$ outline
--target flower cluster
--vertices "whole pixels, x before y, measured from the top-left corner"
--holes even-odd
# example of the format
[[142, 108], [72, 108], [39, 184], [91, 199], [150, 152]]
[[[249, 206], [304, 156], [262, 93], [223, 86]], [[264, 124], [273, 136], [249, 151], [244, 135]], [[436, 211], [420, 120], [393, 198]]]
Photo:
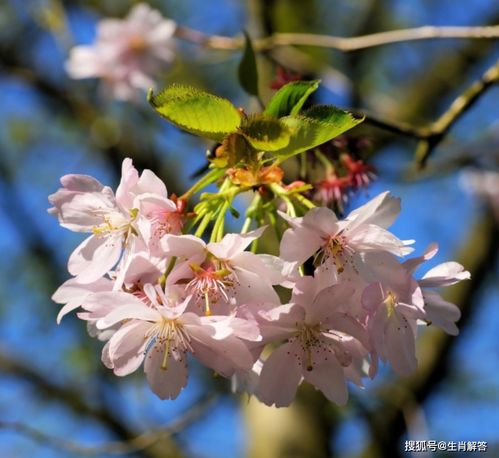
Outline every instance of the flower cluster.
[[[418, 323], [435, 324], [451, 334], [457, 334], [458, 308], [441, 297], [433, 288], [452, 284], [470, 277], [460, 264], [450, 262], [439, 264], [417, 280], [413, 275], [416, 268], [436, 254], [437, 246], [430, 246], [423, 256], [400, 260], [412, 251], [409, 241], [400, 240], [388, 230], [400, 211], [400, 200], [385, 192], [339, 221], [332, 210], [324, 207], [312, 208], [301, 217], [280, 213], [289, 227], [282, 235], [279, 257], [246, 250], [264, 233], [265, 226], [248, 232], [223, 234], [223, 225], [213, 229], [222, 236], [207, 243], [198, 236], [187, 234], [188, 216], [185, 211], [185, 201], [168, 195], [165, 185], [152, 171], [145, 170], [140, 176], [129, 158], [123, 162], [121, 182], [115, 192], [92, 177], [81, 175], [66, 175], [61, 180], [63, 187], [48, 198], [53, 206], [49, 212], [57, 216], [63, 228], [91, 234], [70, 256], [68, 270], [73, 277], [60, 286], [53, 296], [54, 301], [64, 304], [58, 315], [58, 322], [67, 313], [78, 309], [78, 317], [87, 322], [90, 333], [106, 343], [102, 353], [102, 362], [118, 376], [130, 374], [142, 365], [152, 390], [162, 399], [175, 399], [188, 382], [188, 361], [193, 357], [223, 377], [232, 378], [236, 389], [249, 391], [267, 405], [285, 406], [291, 403], [300, 384], [306, 381], [323, 392], [327, 398], [341, 405], [347, 401], [347, 380], [361, 386], [364, 378], [376, 376], [379, 360], [389, 362], [396, 373], [406, 376], [416, 369], [415, 343]], [[276, 284], [290, 291], [287, 299], [283, 302], [276, 292]]]
[[126, 100], [135, 99], [138, 90], [146, 90], [155, 86], [153, 78], [160, 69], [173, 61], [174, 56], [172, 39], [176, 29], [175, 21], [163, 18], [159, 12], [150, 8], [146, 3], [140, 3], [133, 8], [125, 19], [105, 19], [99, 22], [97, 28], [97, 38], [93, 45], [82, 45], [74, 47], [66, 64], [66, 70], [73, 79], [92, 78], [100, 78], [105, 86], [105, 91], [117, 99]]

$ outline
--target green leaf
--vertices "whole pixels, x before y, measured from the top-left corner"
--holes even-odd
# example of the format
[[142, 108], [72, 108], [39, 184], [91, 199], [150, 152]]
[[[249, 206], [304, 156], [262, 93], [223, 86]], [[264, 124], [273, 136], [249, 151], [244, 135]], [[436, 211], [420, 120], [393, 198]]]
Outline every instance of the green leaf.
[[250, 37], [246, 32], [244, 32], [245, 40], [245, 44], [242, 59], [239, 65], [238, 72], [239, 81], [244, 90], [250, 95], [258, 97], [258, 75], [256, 58]]
[[291, 131], [291, 135], [289, 143], [286, 147], [272, 152], [275, 156], [289, 157], [320, 145], [334, 138], [362, 122], [364, 118], [356, 118], [350, 113], [332, 106], [323, 105], [314, 107], [306, 111], [303, 115], [289, 116], [280, 119], [281, 123], [288, 127]]
[[260, 151], [272, 151], [279, 150], [287, 146], [290, 140], [291, 131], [277, 119], [267, 117], [260, 115], [253, 115], [244, 120], [239, 131], [246, 139], [249, 144], [254, 148]]
[[241, 116], [238, 110], [227, 100], [191, 87], [182, 85], [173, 85], [154, 96], [151, 90], [148, 94], [148, 100], [151, 105], [161, 116], [182, 129], [200, 136], [221, 142], [225, 136], [237, 130], [241, 122]]
[[294, 115], [298, 114], [307, 99], [319, 86], [320, 80], [316, 80], [312, 81], [295, 81], [287, 84], [278, 90], [273, 96], [265, 110], [264, 114], [278, 118], [289, 115]]

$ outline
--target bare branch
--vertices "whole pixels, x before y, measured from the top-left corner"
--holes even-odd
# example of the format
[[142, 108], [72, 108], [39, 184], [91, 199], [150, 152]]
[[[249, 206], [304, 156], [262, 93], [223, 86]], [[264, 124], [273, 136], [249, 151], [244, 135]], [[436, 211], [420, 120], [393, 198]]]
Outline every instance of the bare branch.
[[197, 420], [212, 406], [218, 396], [213, 395], [199, 401], [179, 417], [166, 426], [149, 431], [125, 441], [115, 441], [93, 446], [81, 444], [61, 437], [57, 437], [46, 433], [25, 423], [5, 420], [0, 420], [0, 429], [4, 429], [16, 432], [46, 446], [76, 454], [87, 456], [99, 456], [105, 454], [128, 454], [143, 450], [155, 444], [160, 440], [180, 432]]
[[[343, 37], [328, 35], [297, 33], [276, 33], [264, 38], [254, 40], [254, 49], [260, 51], [265, 51], [281, 46], [312, 46], [329, 48], [347, 52], [396, 43], [434, 39], [490, 39], [499, 38], [499, 25], [489, 26], [466, 27], [462, 26], [427, 26], [382, 32], [353, 37]], [[176, 31], [178, 37], [199, 45], [214, 49], [227, 50], [243, 49], [243, 37], [230, 37], [215, 35], [208, 35], [196, 30], [181, 26]]]
[[426, 126], [418, 127], [403, 122], [378, 118], [374, 115], [356, 111], [359, 116], [365, 116], [365, 122], [381, 129], [403, 136], [415, 139], [419, 141], [415, 154], [415, 159], [418, 167], [424, 168], [433, 150], [441, 143], [452, 127], [475, 103], [488, 89], [499, 82], [499, 60], [485, 72], [480, 79], [476, 81], [454, 100], [446, 111], [436, 120], [430, 123]]

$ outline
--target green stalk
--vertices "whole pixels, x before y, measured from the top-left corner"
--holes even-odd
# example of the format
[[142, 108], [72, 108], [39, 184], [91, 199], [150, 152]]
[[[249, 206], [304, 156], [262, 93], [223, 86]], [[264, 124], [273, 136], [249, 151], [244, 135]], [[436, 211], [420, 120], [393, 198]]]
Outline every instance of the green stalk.
[[205, 187], [213, 183], [223, 176], [226, 170], [215, 168], [209, 172], [196, 183], [185, 193], [179, 198], [182, 199], [188, 200], [191, 196]]

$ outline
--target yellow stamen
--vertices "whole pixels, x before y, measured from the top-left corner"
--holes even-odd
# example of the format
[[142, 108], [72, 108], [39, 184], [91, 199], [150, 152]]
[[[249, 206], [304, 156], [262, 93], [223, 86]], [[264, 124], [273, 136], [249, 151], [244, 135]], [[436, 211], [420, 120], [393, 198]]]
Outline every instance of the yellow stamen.
[[391, 317], [395, 310], [395, 305], [397, 304], [397, 300], [396, 296], [392, 291], [388, 291], [387, 298], [383, 301], [387, 308], [387, 311], [388, 317]]
[[210, 306], [209, 296], [208, 292], [205, 292], [204, 296], [205, 298], [205, 316], [211, 316], [212, 314]]
[[170, 345], [170, 338], [167, 337], [165, 344], [165, 348], [161, 365], [161, 369], [163, 370], [167, 370], [168, 368], [168, 360]]

